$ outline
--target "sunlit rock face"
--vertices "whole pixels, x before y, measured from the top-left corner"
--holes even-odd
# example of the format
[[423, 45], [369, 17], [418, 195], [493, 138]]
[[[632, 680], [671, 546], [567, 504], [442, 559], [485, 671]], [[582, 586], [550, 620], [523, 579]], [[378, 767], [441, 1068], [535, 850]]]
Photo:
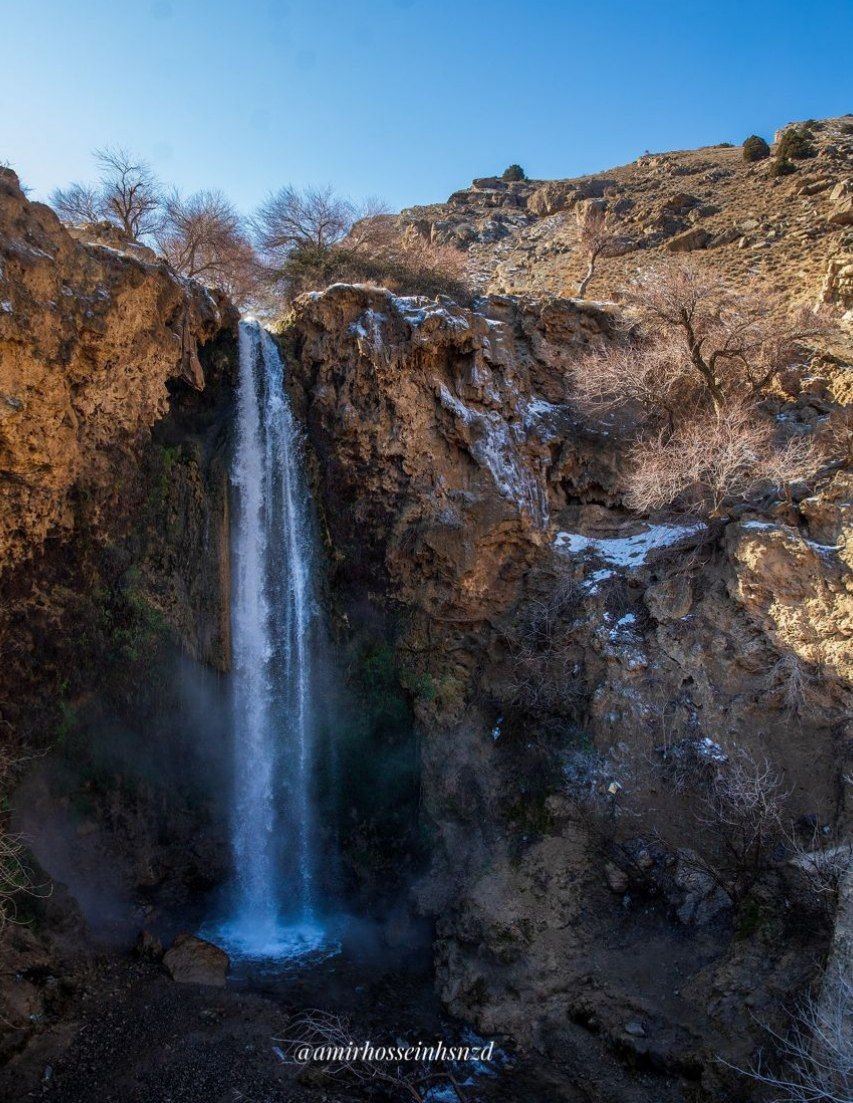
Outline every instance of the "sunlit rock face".
[[[819, 960], [822, 935], [799, 943], [732, 940], [730, 904], [674, 858], [666, 890], [644, 881], [652, 902], [644, 902], [567, 797], [564, 767], [578, 756], [621, 744], [649, 753], [670, 740], [689, 739], [702, 749], [735, 742], [775, 761], [784, 772], [791, 815], [833, 815], [842, 759], [838, 741], [849, 689], [850, 566], [847, 562], [844, 475], [830, 472], [814, 496], [721, 521], [695, 516], [633, 514], [622, 505], [619, 436], [585, 423], [573, 405], [570, 365], [590, 340], [607, 340], [615, 319], [609, 309], [562, 299], [483, 298], [467, 309], [450, 302], [401, 299], [371, 287], [342, 285], [300, 299], [283, 337], [295, 407], [304, 418], [313, 461], [313, 481], [330, 552], [332, 589], [343, 633], [390, 613], [397, 627], [397, 655], [410, 674], [420, 726], [423, 804], [434, 831], [431, 871], [414, 890], [421, 907], [436, 918], [438, 987], [449, 1008], [488, 1031], [506, 1031], [555, 1052], [577, 1042], [577, 1023], [591, 1023], [597, 1047], [649, 1057], [657, 1067], [704, 1077], [712, 1091], [721, 1073], [708, 1055], [721, 1050], [742, 1061], [755, 1037], [742, 996], [748, 990], [772, 1018], [777, 993], [804, 982]], [[525, 692], [517, 640], [531, 622], [560, 634], [563, 695]], [[792, 699], [806, 682], [806, 702]]]
[[120, 493], [117, 478], [120, 458], [131, 456], [169, 407], [168, 383], [182, 380], [200, 391], [205, 382], [197, 347], [236, 321], [233, 307], [196, 284], [176, 278], [148, 249], [83, 242], [65, 230], [50, 207], [27, 201], [12, 170], [0, 169], [0, 534], [0, 571], [35, 554], [48, 534], [61, 535], [74, 528], [69, 499], [73, 487], [106, 504]]

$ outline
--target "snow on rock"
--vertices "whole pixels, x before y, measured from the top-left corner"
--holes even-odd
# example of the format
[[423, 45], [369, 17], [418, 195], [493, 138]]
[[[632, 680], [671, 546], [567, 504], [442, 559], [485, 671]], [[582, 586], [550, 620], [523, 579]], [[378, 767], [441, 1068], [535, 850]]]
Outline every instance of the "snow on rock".
[[581, 555], [588, 554], [614, 566], [631, 568], [643, 565], [654, 551], [677, 545], [687, 538], [697, 535], [705, 530], [707, 526], [701, 522], [686, 524], [659, 524], [647, 523], [644, 531], [621, 537], [595, 538], [576, 533], [560, 532], [555, 536], [554, 547], [561, 553], [567, 555]]
[[469, 432], [468, 449], [475, 460], [488, 469], [500, 494], [507, 500], [514, 503], [543, 527], [547, 524], [548, 514], [547, 500], [543, 486], [526, 464], [518, 448], [513, 428], [499, 412], [493, 410], [485, 411], [475, 410], [467, 406], [442, 383], [439, 387], [439, 398], [443, 406], [456, 417]]

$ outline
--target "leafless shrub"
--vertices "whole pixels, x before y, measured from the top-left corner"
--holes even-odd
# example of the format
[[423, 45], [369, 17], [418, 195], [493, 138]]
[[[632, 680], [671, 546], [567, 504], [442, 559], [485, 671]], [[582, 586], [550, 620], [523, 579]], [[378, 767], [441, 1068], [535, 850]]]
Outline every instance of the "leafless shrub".
[[336, 194], [331, 187], [298, 189], [289, 184], [268, 197], [256, 212], [253, 220], [259, 248], [275, 262], [281, 263], [293, 250], [306, 247], [326, 250], [341, 242], [357, 220], [368, 212], [359, 211], [351, 202]]
[[[21, 836], [7, 831], [7, 813], [3, 811], [0, 823], [0, 934], [10, 924], [16, 921], [20, 902], [23, 897], [43, 898], [50, 894], [49, 886], [40, 886], [34, 883], [31, 872], [26, 861], [26, 848]], [[0, 793], [6, 794], [23, 760], [15, 757], [7, 750], [1, 750], [0, 755]]]
[[507, 702], [530, 713], [569, 712], [578, 697], [577, 661], [574, 655], [573, 619], [578, 605], [578, 594], [573, 580], [561, 576], [544, 596], [531, 599], [523, 607], [510, 630], [511, 672], [506, 684]]
[[743, 748], [737, 748], [722, 759], [699, 760], [689, 778], [684, 778], [689, 796], [699, 798], [695, 816], [699, 827], [705, 829], [711, 845], [695, 859], [696, 867], [706, 873], [736, 904], [747, 895], [770, 865], [774, 853], [783, 837], [783, 810], [786, 794], [782, 788], [781, 775], [765, 760], [757, 759]]
[[669, 433], [675, 430], [677, 417], [696, 403], [696, 388], [685, 372], [673, 340], [664, 338], [641, 344], [629, 341], [614, 342], [600, 346], [578, 361], [573, 367], [574, 394], [581, 408], [593, 415], [619, 409], [632, 404], [640, 407], [645, 416], [653, 420], [663, 414]]
[[735, 906], [744, 900], [771, 867], [786, 838], [783, 810], [786, 798], [778, 772], [765, 760], [758, 759], [742, 747], [726, 750], [709, 739], [687, 737], [649, 752], [620, 746], [604, 756], [589, 754], [585, 773], [575, 762], [568, 776], [568, 796], [600, 823], [609, 822], [613, 842], [627, 830], [655, 843], [664, 852], [677, 856], [682, 865], [699, 873], [707, 884], [723, 891]]
[[606, 210], [595, 200], [579, 203], [576, 208], [576, 217], [580, 245], [587, 258], [587, 269], [577, 288], [577, 297], [583, 297], [589, 284], [594, 276], [597, 263], [600, 257], [617, 255], [625, 249], [624, 240], [615, 230]]
[[677, 424], [673, 433], [666, 430], [638, 440], [630, 451], [630, 467], [626, 482], [626, 501], [630, 508], [643, 512], [651, 512], [675, 504], [719, 516], [732, 501], [751, 499], [771, 489], [787, 487], [790, 483], [811, 478], [822, 466], [825, 458], [818, 444], [809, 437], [795, 437], [777, 444], [775, 427], [761, 418], [749, 406], [737, 403], [714, 411], [700, 412]]
[[100, 179], [97, 185], [74, 183], [67, 189], [57, 189], [51, 196], [51, 203], [63, 219], [71, 222], [92, 221], [106, 219], [121, 229], [131, 241], [137, 241], [156, 230], [160, 223], [159, 211], [160, 201], [159, 186], [149, 166], [120, 147], [96, 150], [95, 159], [100, 168]]
[[853, 465], [853, 405], [845, 405], [831, 411], [821, 429], [820, 438], [826, 450], [828, 459], [837, 461], [846, 465]]
[[594, 348], [576, 363], [572, 375], [579, 405], [593, 415], [620, 410], [632, 414], [634, 440], [626, 489], [627, 505], [644, 512], [675, 505], [720, 514], [727, 505], [813, 476], [826, 462], [826, 447], [817, 434], [780, 439], [780, 427], [766, 415], [760, 402], [779, 373], [802, 363], [808, 355], [808, 343], [827, 329], [819, 317], [802, 314], [783, 323], [775, 320], [762, 296], [735, 294], [716, 276], [687, 260], [671, 260], [639, 274], [626, 296], [637, 325], [628, 340]]
[[802, 1003], [788, 1032], [785, 1036], [768, 1029], [775, 1042], [781, 1067], [779, 1072], [772, 1072], [761, 1059], [749, 1070], [738, 1070], [754, 1081], [768, 1087], [771, 1103], [849, 1103], [853, 1095], [853, 986], [842, 965], [830, 970], [824, 978], [820, 994], [809, 997]]
[[258, 270], [253, 248], [240, 215], [224, 195], [216, 191], [201, 191], [185, 198], [175, 190], [164, 200], [162, 225], [155, 234], [155, 240], [160, 251], [173, 269], [183, 275], [225, 290], [237, 303], [245, 303], [257, 284]]
[[274, 1039], [274, 1052], [283, 1062], [300, 1062], [300, 1053], [323, 1051], [325, 1058], [319, 1066], [327, 1077], [364, 1085], [369, 1084], [422, 1103], [431, 1089], [441, 1086], [452, 1089], [460, 1103], [465, 1103], [466, 1098], [452, 1063], [441, 1063], [428, 1059], [419, 1062], [385, 1061], [364, 1054], [353, 1041], [354, 1033], [348, 1020], [342, 1016], [319, 1009], [302, 1012], [289, 1021], [286, 1036]]
[[815, 817], [806, 831], [800, 823], [786, 833], [790, 864], [806, 874], [811, 892], [819, 897], [823, 897], [829, 909], [833, 910], [837, 902], [840, 889], [853, 868], [853, 844], [848, 837], [839, 837], [837, 832], [824, 825]]
[[813, 712], [809, 700], [809, 688], [817, 679], [809, 670], [801, 658], [793, 652], [787, 652], [779, 658], [769, 672], [769, 684], [778, 694], [782, 709], [790, 717], [799, 719]]

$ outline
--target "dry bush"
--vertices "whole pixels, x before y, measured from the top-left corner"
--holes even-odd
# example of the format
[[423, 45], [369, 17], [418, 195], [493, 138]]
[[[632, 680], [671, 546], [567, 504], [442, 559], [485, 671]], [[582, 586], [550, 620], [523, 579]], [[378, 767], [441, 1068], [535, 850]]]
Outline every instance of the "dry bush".
[[677, 348], [673, 348], [673, 339], [662, 338], [643, 343], [620, 341], [605, 344], [578, 361], [573, 368], [574, 396], [583, 410], [593, 416], [631, 406], [638, 407], [644, 419], [654, 422], [662, 416], [669, 431], [674, 432], [678, 416], [696, 403], [696, 387], [685, 371]]
[[343, 240], [329, 248], [306, 244], [293, 248], [280, 265], [276, 274], [279, 288], [291, 299], [303, 292], [324, 287], [337, 282], [368, 283], [385, 287], [399, 294], [434, 296], [444, 293], [463, 301], [467, 294], [464, 284], [465, 256], [458, 249], [433, 243], [410, 229], [402, 229], [391, 216], [371, 215], [357, 221]]
[[509, 644], [511, 656], [511, 670], [506, 682], [507, 703], [533, 715], [570, 712], [578, 699], [579, 693], [573, 624], [579, 601], [576, 585], [569, 577], [561, 577], [545, 596], [528, 600], [509, 631]]
[[818, 680], [817, 675], [813, 674], [799, 656], [791, 651], [781, 656], [769, 672], [769, 686], [776, 690], [782, 710], [789, 718], [802, 719], [812, 714], [813, 710], [809, 700], [809, 687]]
[[[8, 832], [6, 821], [9, 813], [3, 811], [0, 823], [0, 935], [9, 924], [16, 922], [21, 897], [43, 897], [49, 894], [49, 887], [36, 885], [33, 881], [31, 872], [26, 861], [26, 848], [21, 836]], [[20, 768], [23, 760], [14, 758], [7, 750], [0, 752], [0, 794], [4, 795], [9, 791], [14, 777]]]
[[432, 296], [443, 293], [458, 298], [465, 298], [464, 286], [466, 263], [465, 253], [453, 247], [433, 242], [410, 227], [403, 228], [391, 217], [369, 219], [372, 231], [355, 242], [353, 264], [365, 279], [388, 287], [398, 293]]
[[784, 1035], [768, 1030], [774, 1041], [781, 1066], [780, 1072], [772, 1072], [761, 1060], [750, 1070], [737, 1070], [768, 1089], [768, 1098], [774, 1103], [849, 1103], [853, 1096], [853, 987], [843, 965], [831, 969], [824, 977], [820, 994], [808, 997], [800, 1006], [788, 1033]]
[[780, 439], [780, 429], [761, 404], [778, 375], [806, 360], [808, 343], [827, 329], [820, 319], [806, 312], [783, 323], [774, 321], [763, 297], [732, 293], [717, 276], [681, 259], [656, 265], [637, 277], [626, 296], [636, 322], [629, 339], [593, 349], [577, 361], [572, 372], [577, 403], [591, 415], [622, 411], [634, 436], [626, 498], [632, 508], [647, 511], [674, 505], [720, 513], [729, 504], [813, 476], [824, 463], [828, 445], [838, 451], [847, 435], [840, 419], [815, 437]]
[[[677, 379], [680, 393], [690, 394], [692, 401], [712, 406], [718, 412], [731, 403], [759, 397], [781, 372], [804, 360], [807, 354], [804, 343], [827, 331], [826, 322], [806, 310], [785, 322], [773, 320], [768, 301], [762, 295], [735, 293], [716, 275], [687, 260], [672, 260], [654, 265], [637, 276], [624, 296], [638, 323], [638, 339], [633, 350], [615, 358], [603, 348], [596, 348], [576, 363], [573, 374], [580, 394], [595, 393], [599, 405], [616, 409], [625, 402], [642, 368], [642, 357], [648, 356], [656, 368], [645, 373], [647, 378], [641, 398], [651, 412], [670, 395]], [[655, 375], [660, 376], [660, 385], [655, 385]]]
[[154, 174], [145, 162], [135, 158], [125, 149], [118, 147], [96, 151], [95, 159], [100, 169], [100, 178], [97, 185], [74, 183], [67, 189], [56, 189], [49, 200], [62, 219], [71, 223], [88, 222], [106, 219], [116, 226], [132, 241], [137, 241], [157, 230], [160, 224], [160, 190]]
[[682, 865], [699, 873], [707, 884], [723, 891], [736, 907], [746, 898], [773, 865], [787, 839], [784, 808], [787, 797], [779, 774], [768, 762], [739, 747], [725, 749], [708, 739], [685, 738], [646, 752], [620, 746], [606, 756], [589, 754], [585, 770], [582, 762], [575, 762], [568, 780], [569, 797], [584, 810], [587, 821], [609, 829], [612, 843], [620, 836], [624, 847], [626, 831], [654, 842], [663, 854], [677, 855]]
[[259, 274], [255, 253], [241, 217], [224, 195], [216, 191], [201, 191], [185, 198], [175, 190], [163, 202], [163, 223], [154, 236], [158, 249], [173, 269], [182, 275], [222, 289], [242, 305], [250, 299], [257, 285]]
[[726, 754], [723, 760], [700, 760], [682, 780], [683, 790], [692, 798], [698, 798], [696, 817], [700, 829], [705, 829], [713, 848], [700, 854], [695, 860], [697, 867], [709, 876], [736, 904], [747, 895], [770, 866], [773, 855], [783, 837], [783, 808], [786, 795], [782, 788], [781, 775], [765, 760], [757, 759], [742, 747]]
[[820, 430], [820, 438], [826, 450], [828, 458], [842, 465], [853, 465], [853, 406], [845, 405], [832, 410]]
[[625, 485], [626, 505], [640, 512], [650, 512], [674, 505], [719, 516], [731, 502], [748, 499], [813, 477], [824, 463], [824, 454], [816, 440], [798, 436], [777, 444], [775, 427], [747, 405], [733, 404], [717, 412], [711, 411], [698, 412], [678, 423], [673, 431], [665, 430], [637, 441], [630, 451], [630, 466]]

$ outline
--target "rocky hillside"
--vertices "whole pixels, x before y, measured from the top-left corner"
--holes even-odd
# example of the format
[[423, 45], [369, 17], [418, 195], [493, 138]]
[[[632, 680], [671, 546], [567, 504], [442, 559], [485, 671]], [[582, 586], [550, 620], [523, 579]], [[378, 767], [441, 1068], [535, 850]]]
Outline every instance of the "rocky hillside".
[[[505, 182], [498, 178], [478, 179], [443, 203], [403, 210], [399, 218], [433, 240], [452, 243], [467, 250], [470, 276], [481, 289], [495, 293], [574, 294], [587, 263], [580, 245], [576, 207], [592, 203], [606, 211], [612, 228], [623, 241], [618, 256], [602, 257], [588, 294], [601, 299], [616, 299], [633, 273], [663, 252], [702, 252], [704, 262], [719, 270], [735, 288], [759, 284], [780, 303], [811, 305], [823, 298], [846, 311], [853, 307], [850, 287], [853, 235], [853, 116], [810, 123], [809, 141], [813, 156], [789, 162], [794, 171], [787, 175], [773, 175], [775, 158], [746, 163], [740, 146], [721, 145], [692, 150], [643, 155], [633, 163], [584, 177], [566, 180]], [[786, 131], [804, 124], [792, 124], [776, 134], [776, 146]]]

